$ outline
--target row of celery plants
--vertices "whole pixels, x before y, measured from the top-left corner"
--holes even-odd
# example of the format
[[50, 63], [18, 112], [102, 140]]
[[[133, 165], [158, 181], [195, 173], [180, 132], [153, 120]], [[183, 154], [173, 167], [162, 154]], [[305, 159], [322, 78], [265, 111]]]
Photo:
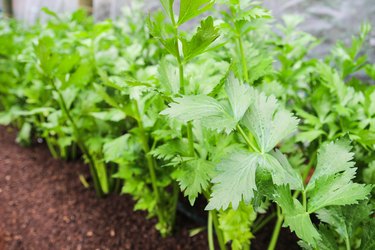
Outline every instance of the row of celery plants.
[[[217, 5], [211, 0], [182, 0], [178, 5], [172, 0], [161, 0], [162, 11], [145, 18], [140, 10], [126, 9], [121, 20], [95, 23], [81, 10], [64, 19], [45, 9], [52, 18], [45, 24], [26, 28], [14, 21], [2, 22], [0, 72], [2, 78], [0, 106], [0, 123], [17, 125], [20, 129], [17, 141], [27, 145], [33, 137], [43, 137], [54, 157], [73, 159], [81, 154], [89, 166], [93, 185], [98, 195], [102, 196], [121, 188], [121, 192], [130, 194], [137, 202], [134, 208], [148, 211], [149, 216], [157, 218], [157, 228], [164, 237], [173, 232], [180, 191], [186, 196], [192, 206], [200, 194], [206, 199], [208, 244], [213, 250], [215, 234], [220, 248], [247, 249], [254, 234], [276, 217], [276, 222], [268, 249], [275, 249], [281, 226], [286, 225], [302, 240], [298, 243], [305, 249], [336, 249], [340, 246], [365, 249], [373, 244], [371, 229], [372, 224], [371, 186], [353, 182], [358, 166], [363, 181], [374, 184], [375, 89], [355, 74], [364, 72], [368, 79], [375, 79], [374, 66], [361, 51], [371, 26], [364, 24], [360, 34], [349, 47], [339, 43], [324, 61], [307, 57], [309, 50], [319, 42], [311, 35], [297, 31], [298, 18], [287, 16], [277, 32], [273, 31], [271, 12], [250, 1], [220, 1]], [[312, 216], [318, 216], [319, 224], [311, 221]], [[352, 216], [348, 211], [358, 210], [358, 216]], [[81, 176], [82, 182], [87, 186], [89, 182]]]

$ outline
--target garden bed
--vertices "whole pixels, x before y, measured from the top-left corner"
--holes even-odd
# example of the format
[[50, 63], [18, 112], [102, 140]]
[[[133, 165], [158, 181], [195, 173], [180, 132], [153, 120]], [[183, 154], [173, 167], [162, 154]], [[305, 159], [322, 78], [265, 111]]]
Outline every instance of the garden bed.
[[[162, 0], [163, 11], [146, 17], [141, 7], [125, 10], [123, 18], [96, 23], [83, 9], [61, 17], [47, 9], [42, 10], [51, 17], [45, 24], [39, 23], [29, 27], [15, 20], [1, 20], [0, 25], [0, 118], [5, 140], [0, 165], [4, 185], [0, 186], [3, 197], [3, 247], [14, 249], [203, 249], [216, 250], [269, 249], [295, 249], [297, 244], [304, 249], [375, 249], [374, 193], [375, 175], [375, 66], [365, 53], [372, 24], [364, 22], [358, 35], [353, 37], [350, 44], [339, 43], [321, 60], [312, 53], [320, 40], [298, 29], [301, 18], [294, 16], [285, 17], [282, 23], [274, 24], [270, 11], [249, 1], [228, 1], [215, 5], [213, 0], [182, 1]], [[31, 149], [20, 149], [15, 142]]]
[[[208, 249], [206, 231], [189, 238], [189, 230], [200, 226], [179, 213], [177, 219], [177, 229], [173, 236], [162, 239], [154, 227], [155, 220], [146, 220], [146, 212], [133, 212], [134, 203], [129, 195], [120, 196], [114, 195], [103, 199], [97, 198], [93, 190], [87, 189], [80, 183], [78, 176], [82, 174], [88, 176], [88, 168], [80, 162], [69, 162], [53, 159], [44, 144], [35, 144], [30, 148], [24, 148], [15, 143], [16, 131], [10, 128], [0, 127], [0, 205], [0, 249], [12, 250], [27, 249], [168, 249]], [[252, 249], [265, 249], [272, 231], [273, 222], [257, 235]], [[286, 230], [282, 230], [278, 249], [298, 249], [296, 245], [296, 238]]]
[[31, 148], [23, 148], [15, 143], [15, 131], [1, 127], [0, 132], [0, 205], [0, 249], [158, 249], [207, 249], [206, 237], [203, 233], [193, 237], [188, 236], [188, 230], [195, 227], [193, 223], [180, 217], [179, 229], [174, 236], [162, 240], [155, 228], [153, 220], [147, 220], [145, 212], [133, 212], [134, 203], [130, 196], [119, 196], [113, 195], [104, 199], [97, 198], [93, 190], [87, 189], [81, 184], [78, 177], [79, 173], [88, 174], [87, 167], [79, 162], [65, 162], [53, 159], [44, 145], [35, 145]]

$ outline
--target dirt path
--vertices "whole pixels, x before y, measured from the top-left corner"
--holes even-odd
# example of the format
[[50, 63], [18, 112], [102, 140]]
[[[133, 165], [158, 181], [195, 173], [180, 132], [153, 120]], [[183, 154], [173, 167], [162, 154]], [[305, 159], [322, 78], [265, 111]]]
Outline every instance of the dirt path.
[[[192, 227], [192, 224], [179, 229], [177, 235], [162, 240], [154, 228], [153, 221], [147, 220], [144, 213], [132, 211], [134, 203], [129, 196], [112, 196], [105, 199], [96, 198], [94, 192], [83, 187], [78, 178], [78, 173], [87, 173], [87, 167], [78, 163], [68, 163], [53, 159], [44, 145], [36, 145], [31, 148], [22, 148], [14, 142], [16, 132], [0, 126], [0, 250], [8, 250], [34, 249], [38, 250], [51, 249], [161, 249], [207, 249], [206, 234], [202, 233], [192, 238], [188, 237], [188, 227]], [[180, 224], [187, 220], [180, 217]]]

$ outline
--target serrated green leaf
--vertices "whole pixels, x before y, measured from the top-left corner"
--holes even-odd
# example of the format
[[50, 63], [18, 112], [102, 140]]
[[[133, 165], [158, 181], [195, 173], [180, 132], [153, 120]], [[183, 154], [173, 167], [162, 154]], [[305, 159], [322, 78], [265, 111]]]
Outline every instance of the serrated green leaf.
[[176, 57], [178, 57], [179, 54], [178, 49], [178, 45], [177, 47], [178, 42], [176, 38], [169, 38], [165, 39], [160, 39], [160, 41], [168, 52]]
[[[285, 215], [285, 219], [284, 224], [285, 226], [289, 226], [291, 231], [296, 233], [297, 236], [310, 244], [315, 244], [315, 241], [320, 239], [320, 236], [318, 232], [311, 221], [309, 214], [309, 213], [300, 211], [302, 212], [301, 213], [297, 213], [293, 215]], [[302, 207], [301, 204], [296, 203], [299, 204], [297, 205]]]
[[314, 189], [309, 193], [308, 212], [314, 212], [326, 206], [341, 205], [357, 204], [359, 200], [363, 200], [367, 198], [371, 191], [373, 187], [362, 184], [353, 183], [351, 180], [355, 177], [355, 169], [349, 169], [340, 175], [332, 176], [327, 176], [321, 177], [316, 181]]
[[318, 150], [317, 165], [314, 172], [313, 176], [311, 178], [307, 187], [307, 190], [311, 189], [314, 185], [315, 181], [320, 178], [326, 176], [330, 176], [335, 174], [349, 169], [354, 167], [354, 162], [350, 161], [353, 159], [354, 154], [350, 152], [351, 149], [350, 142], [345, 140], [341, 140], [336, 142], [331, 142], [324, 145]]
[[112, 108], [111, 108], [104, 111], [98, 112], [91, 112], [90, 115], [98, 119], [108, 121], [112, 121], [117, 122], [122, 120], [125, 119], [126, 115], [120, 110]]
[[243, 118], [243, 123], [253, 134], [262, 153], [266, 153], [272, 150], [278, 143], [296, 130], [298, 121], [291, 113], [281, 108], [274, 96], [267, 97], [264, 93], [254, 90], [254, 99], [251, 106], [245, 114]]
[[353, 183], [352, 180], [355, 176], [356, 170], [352, 161], [354, 154], [350, 152], [351, 146], [347, 140], [341, 140], [334, 143], [333, 142], [323, 145], [319, 151], [317, 165], [314, 173], [306, 189], [308, 192], [309, 199], [308, 206], [308, 211], [312, 213], [326, 206], [357, 204], [359, 200], [365, 200], [371, 191], [372, 187], [361, 184]]
[[316, 126], [318, 125], [319, 127], [321, 124], [321, 122], [318, 117], [307, 112], [299, 108], [295, 108], [297, 115], [302, 118], [305, 124], [309, 124], [315, 127]]
[[186, 122], [194, 120], [199, 120], [205, 117], [214, 116], [220, 116], [224, 112], [223, 108], [214, 98], [202, 95], [195, 96], [185, 96], [181, 98], [175, 98], [175, 103], [170, 103], [169, 108], [161, 112], [162, 115], [167, 115], [172, 118], [176, 118], [181, 121], [186, 123]]
[[[362, 202], [358, 205], [344, 206], [339, 207], [337, 206], [333, 206], [328, 208], [322, 209], [318, 211], [317, 216], [322, 222], [327, 223], [331, 227], [324, 227], [326, 231], [322, 231], [322, 241], [317, 245], [326, 245], [324, 241], [324, 237], [330, 232], [330, 234], [335, 231], [339, 236], [339, 242], [343, 241], [347, 241], [348, 244], [353, 246], [358, 244], [358, 232], [361, 232], [362, 235], [367, 233], [365, 231], [374, 231], [366, 227], [375, 219], [370, 218], [373, 212], [373, 206], [367, 202]], [[365, 249], [366, 242], [362, 241], [360, 249]], [[329, 249], [336, 249], [339, 247], [333, 248], [332, 247]], [[332, 244], [337, 246], [337, 243]]]
[[177, 24], [178, 25], [180, 25], [188, 21], [201, 14], [210, 9], [213, 5], [215, 1], [213, 0], [181, 0], [180, 2], [179, 17]]
[[229, 75], [225, 84], [225, 90], [228, 96], [229, 102], [230, 103], [234, 118], [237, 122], [241, 120], [244, 115], [246, 111], [249, 107], [251, 103], [252, 99], [252, 94], [251, 89], [248, 85], [242, 84], [240, 84], [239, 80], [235, 78], [233, 73], [229, 74]]
[[272, 153], [268, 154], [264, 154], [260, 163], [260, 165], [266, 169], [271, 173], [274, 184], [279, 185], [284, 185], [288, 184], [294, 190], [303, 190], [304, 186], [303, 185], [302, 179], [299, 173], [295, 170], [292, 167], [285, 156], [278, 150], [270, 152]]
[[295, 231], [296, 235], [308, 243], [314, 245], [317, 240], [321, 237], [311, 221], [309, 213], [305, 211], [305, 210], [300, 202], [292, 197], [290, 190], [287, 186], [278, 186], [276, 194], [274, 198], [281, 208], [282, 208], [284, 216], [285, 216], [284, 225], [290, 227], [291, 231]]
[[162, 88], [162, 90], [168, 94], [175, 94], [179, 93], [180, 88], [179, 75], [178, 77], [177, 67], [174, 65], [165, 57], [160, 61], [158, 69], [159, 77], [160, 84]]
[[168, 109], [164, 110], [159, 114], [167, 115], [171, 118], [175, 118], [185, 123], [189, 121], [201, 121], [203, 126], [216, 130], [224, 130], [228, 133], [233, 130], [236, 125], [236, 123], [231, 116], [229, 109], [211, 97], [202, 95], [197, 95], [195, 96], [183, 96], [182, 98], [178, 98], [174, 99], [175, 103], [171, 103]]
[[[67, 108], [70, 109], [73, 103], [77, 97], [79, 93], [79, 89], [73, 86], [71, 87], [61, 91], [61, 93], [62, 95]], [[56, 99], [58, 99], [57, 97]]]
[[[297, 243], [305, 249], [314, 250], [314, 249], [325, 250], [335, 250], [339, 249], [337, 242], [335, 233], [327, 226], [329, 225], [324, 224], [320, 223], [322, 224], [319, 224], [319, 233], [321, 236], [321, 240], [318, 241], [315, 248], [302, 241]], [[303, 242], [306, 245], [301, 244], [299, 244]]]
[[219, 29], [214, 26], [213, 22], [213, 18], [210, 16], [205, 19], [201, 21], [201, 23], [193, 37], [188, 41], [185, 39], [181, 39], [183, 52], [185, 61], [188, 61], [193, 58], [205, 52], [205, 51], [219, 36]]
[[306, 142], [310, 143], [325, 133], [323, 130], [309, 130], [311, 131], [302, 132], [298, 133], [296, 137], [296, 142]]
[[113, 161], [118, 160], [116, 159], [120, 158], [126, 153], [128, 140], [129, 140], [130, 134], [125, 134], [121, 136], [104, 144], [103, 147], [104, 158], [106, 162]]
[[52, 38], [50, 37], [44, 36], [46, 37], [43, 37], [38, 40], [38, 44], [34, 47], [35, 53], [39, 60], [40, 66], [47, 75], [51, 75], [53, 70], [54, 70], [59, 61], [59, 59], [56, 55], [52, 53], [52, 47], [54, 46], [54, 42]]
[[180, 56], [179, 55], [178, 46], [178, 41], [176, 37], [170, 37], [168, 31], [166, 31], [167, 24], [165, 22], [164, 18], [162, 19], [159, 18], [154, 21], [152, 21], [150, 17], [147, 20], [147, 25], [149, 29], [152, 36], [160, 41], [164, 47], [168, 52], [176, 57]]
[[160, 0], [161, 3], [165, 11], [169, 16], [171, 19], [174, 14], [173, 11], [173, 8], [174, 0]]
[[78, 68], [70, 77], [68, 82], [68, 86], [70, 84], [74, 84], [75, 86], [82, 87], [87, 85], [91, 79], [93, 74], [91, 64], [87, 62], [88, 63], [81, 63]]
[[70, 72], [76, 65], [79, 62], [80, 58], [79, 54], [77, 53], [74, 53], [70, 54], [64, 54], [58, 57], [60, 57], [60, 58], [59, 62], [56, 68], [56, 74], [60, 75], [64, 75]]
[[251, 103], [252, 97], [252, 89], [246, 85], [241, 85], [238, 80], [234, 78], [233, 74], [228, 77], [228, 78], [225, 84], [225, 88], [228, 97], [228, 101], [220, 102], [209, 96], [202, 95], [190, 96], [184, 96], [181, 98], [176, 98], [173, 100], [177, 103], [171, 103], [168, 108], [159, 114], [167, 115], [171, 118], [175, 118], [185, 123], [189, 121], [200, 121], [204, 127], [220, 131], [224, 130], [226, 133], [230, 133], [241, 119]]
[[266, 9], [259, 6], [255, 6], [255, 7], [240, 12], [239, 15], [235, 16], [234, 20], [237, 21], [243, 20], [252, 21], [256, 19], [265, 18], [267, 19], [272, 17], [272, 16], [269, 10]]
[[178, 182], [182, 191], [183, 191], [185, 196], [188, 196], [189, 202], [193, 207], [195, 200], [202, 191], [207, 189], [208, 185], [209, 187], [210, 180], [214, 172], [214, 167], [212, 163], [202, 159], [197, 159], [195, 160], [184, 162], [181, 167], [180, 165], [177, 169], [173, 174], [173, 176]]
[[94, 86], [97, 93], [106, 103], [115, 108], [119, 109], [118, 103], [112, 97], [108, 95], [105, 89], [101, 85], [95, 84]]
[[188, 144], [184, 142], [186, 141], [180, 140], [173, 140], [159, 146], [150, 152], [151, 155], [158, 159], [170, 160], [176, 157], [177, 156], [181, 156], [185, 155], [189, 151]]
[[233, 209], [237, 209], [240, 202], [243, 200], [248, 204], [254, 196], [254, 191], [257, 190], [255, 179], [256, 170], [258, 166], [260, 154], [248, 152], [237, 152], [232, 154], [229, 158], [224, 159], [218, 164], [217, 169], [219, 173], [212, 181], [214, 184], [212, 193], [208, 205], [206, 206], [206, 210], [221, 209], [225, 210], [232, 204]]

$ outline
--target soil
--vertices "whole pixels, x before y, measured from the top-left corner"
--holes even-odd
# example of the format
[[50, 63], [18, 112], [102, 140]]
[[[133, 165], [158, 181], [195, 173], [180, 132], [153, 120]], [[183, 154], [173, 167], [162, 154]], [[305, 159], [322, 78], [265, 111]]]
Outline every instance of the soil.
[[[134, 202], [130, 196], [124, 195], [113, 195], [103, 199], [96, 196], [93, 190], [85, 188], [81, 183], [78, 176], [82, 174], [88, 177], [88, 167], [79, 162], [66, 162], [52, 158], [44, 144], [35, 144], [29, 148], [23, 148], [15, 143], [16, 131], [10, 128], [0, 127], [0, 250], [28, 250], [71, 249], [75, 250], [84, 249], [191, 249], [197, 250], [208, 249], [206, 231], [202, 232], [193, 237], [189, 237], [189, 230], [202, 226], [178, 212], [176, 231], [174, 235], [163, 239], [154, 228], [155, 221], [146, 218], [146, 213], [133, 210]], [[272, 221], [256, 237], [252, 243], [252, 249], [266, 249], [272, 231], [273, 223]], [[282, 229], [277, 249], [297, 249], [295, 236]]]

